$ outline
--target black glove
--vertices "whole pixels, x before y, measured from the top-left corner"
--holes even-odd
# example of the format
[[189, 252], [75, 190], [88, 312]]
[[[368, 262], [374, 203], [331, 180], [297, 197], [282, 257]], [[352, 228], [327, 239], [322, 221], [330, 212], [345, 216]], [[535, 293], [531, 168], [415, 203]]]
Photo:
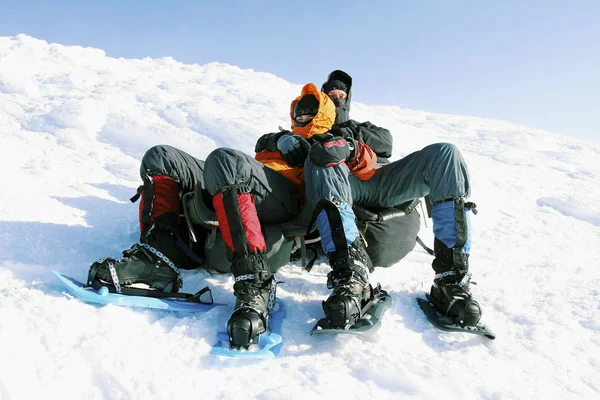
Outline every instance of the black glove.
[[346, 161], [353, 156], [356, 145], [355, 141], [351, 139], [346, 139], [339, 136], [335, 136], [330, 133], [318, 134], [311, 137], [317, 141], [317, 143], [311, 147], [309, 155], [312, 163], [317, 166], [326, 167], [334, 166]]
[[277, 142], [282, 135], [289, 134], [293, 134], [289, 131], [281, 131], [279, 132], [269, 133], [264, 135], [259, 138], [255, 146], [255, 154], [265, 150], [272, 152], [278, 151]]
[[303, 166], [311, 147], [310, 143], [303, 137], [299, 135], [287, 132], [287, 134], [281, 135], [277, 141], [277, 148], [286, 162], [292, 167]]

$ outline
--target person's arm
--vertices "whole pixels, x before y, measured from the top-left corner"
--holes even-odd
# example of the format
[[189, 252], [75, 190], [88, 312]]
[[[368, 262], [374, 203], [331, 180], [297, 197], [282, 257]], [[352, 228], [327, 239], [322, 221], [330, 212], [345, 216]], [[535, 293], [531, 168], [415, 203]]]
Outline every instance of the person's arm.
[[375, 125], [368, 121], [362, 123], [358, 124], [359, 133], [363, 138], [364, 143], [370, 146], [377, 155], [384, 158], [388, 158], [392, 156], [393, 138], [389, 130]]
[[388, 158], [392, 156], [393, 138], [389, 130], [377, 126], [368, 121], [367, 122], [359, 123], [354, 120], [349, 120], [342, 124], [336, 125], [334, 129], [338, 131], [340, 136], [353, 138], [368, 145], [379, 157]]
[[366, 180], [372, 177], [375, 172], [377, 161], [377, 156], [369, 146], [352, 138], [344, 138], [340, 136], [335, 136], [330, 133], [312, 136], [317, 142], [310, 148], [309, 155], [310, 159], [313, 164], [321, 167], [334, 167], [342, 163], [346, 163], [351, 173], [357, 178], [361, 180]]

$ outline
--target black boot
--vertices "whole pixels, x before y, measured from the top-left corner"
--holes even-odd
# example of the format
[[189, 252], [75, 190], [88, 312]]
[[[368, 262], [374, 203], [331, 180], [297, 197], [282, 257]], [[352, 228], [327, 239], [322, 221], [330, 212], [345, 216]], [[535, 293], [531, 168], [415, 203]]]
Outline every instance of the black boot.
[[434, 246], [435, 258], [432, 265], [436, 273], [429, 297], [431, 302], [441, 314], [447, 315], [453, 317], [458, 324], [462, 326], [476, 326], [480, 319], [482, 312], [481, 307], [477, 301], [473, 299], [470, 290], [470, 277], [468, 259], [469, 255], [462, 252], [460, 248], [449, 248], [442, 242], [437, 237], [434, 241]]
[[110, 258], [102, 258], [91, 265], [87, 285], [97, 288], [101, 286], [114, 286], [118, 294], [121, 290], [121, 286], [130, 286], [139, 285], [136, 287], [153, 289], [165, 292], [176, 293], [182, 285], [178, 268], [162, 253], [148, 244], [134, 244], [130, 249], [123, 251], [123, 257], [117, 260]]
[[252, 253], [246, 257], [234, 258], [232, 264], [232, 271], [235, 277], [234, 292], [236, 302], [234, 310], [228, 322], [227, 327], [231, 345], [236, 348], [246, 348], [250, 345], [257, 344], [259, 335], [266, 332], [268, 324], [268, 313], [273, 310], [276, 294], [276, 282], [270, 271], [264, 255], [260, 253]]
[[183, 252], [178, 249], [177, 238], [173, 233], [161, 228], [157, 225], [153, 225], [143, 233], [141, 244], [134, 244], [130, 249], [123, 251], [123, 257], [117, 260], [110, 258], [102, 258], [91, 265], [87, 284], [94, 287], [103, 286], [114, 286], [117, 292], [121, 292], [119, 287], [136, 285], [161, 291], [175, 293], [182, 287], [182, 281], [180, 276], [178, 262], [181, 257], [177, 254]]
[[331, 328], [342, 328], [354, 325], [362, 316], [362, 309], [372, 296], [372, 288], [369, 282], [369, 273], [373, 268], [371, 262], [360, 237], [354, 243], [343, 250], [336, 251], [329, 254], [329, 263], [333, 270], [328, 275], [328, 288], [334, 291], [323, 304], [325, 314]]

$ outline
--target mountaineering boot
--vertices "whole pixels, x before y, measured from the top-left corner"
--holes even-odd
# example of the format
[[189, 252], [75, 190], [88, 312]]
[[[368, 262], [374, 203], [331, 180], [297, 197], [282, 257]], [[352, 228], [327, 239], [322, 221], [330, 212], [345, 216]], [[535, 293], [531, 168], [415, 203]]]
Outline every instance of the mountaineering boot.
[[235, 347], [246, 347], [253, 344], [257, 344], [259, 335], [266, 332], [268, 324], [268, 314], [273, 310], [276, 294], [276, 283], [269, 271], [264, 255], [260, 254], [252, 254], [239, 260], [233, 259], [232, 266], [232, 271], [255, 271], [255, 273], [240, 275], [235, 276], [234, 293], [236, 300], [234, 310], [227, 324], [227, 328], [231, 345]]
[[369, 273], [374, 269], [356, 225], [356, 218], [351, 206], [335, 196], [330, 199], [325, 198], [320, 200], [316, 207], [316, 224], [320, 232], [322, 249], [328, 256], [332, 270], [328, 275], [327, 287], [334, 290], [323, 304], [324, 312], [330, 328], [337, 329], [343, 329], [354, 325], [363, 315], [363, 309], [373, 298], [373, 289], [369, 283]]
[[464, 259], [467, 264], [467, 269], [454, 268], [453, 259], [453, 249], [450, 249], [436, 238], [434, 242], [435, 259], [434, 262], [434, 269], [439, 272], [435, 275], [434, 280], [429, 297], [432, 303], [440, 313], [454, 317], [460, 326], [476, 326], [480, 319], [482, 311], [478, 302], [474, 300], [470, 291], [470, 283], [471, 275], [468, 271], [468, 255], [463, 253]]
[[327, 300], [323, 302], [323, 310], [331, 328], [342, 328], [354, 325], [363, 315], [363, 308], [373, 296], [368, 274], [372, 268], [370, 260], [360, 237], [345, 249], [339, 250], [329, 254], [329, 262], [332, 270], [328, 275], [327, 287], [334, 290]]
[[134, 244], [130, 249], [123, 251], [123, 257], [117, 260], [110, 258], [103, 258], [92, 264], [89, 271], [87, 285], [97, 288], [101, 286], [109, 286], [114, 288], [117, 293], [121, 293], [121, 287], [136, 286], [172, 293], [178, 292], [182, 285], [179, 269], [197, 268], [203, 262], [178, 235], [180, 224], [180, 203], [178, 183], [172, 178], [165, 176], [154, 176], [142, 175], [144, 184], [138, 188], [136, 195], [131, 198], [132, 203], [140, 199], [139, 211], [140, 231], [140, 244]]
[[259, 335], [267, 331], [268, 325], [268, 313], [273, 310], [276, 293], [276, 285], [265, 256], [266, 245], [257, 213], [253, 195], [247, 186], [231, 185], [225, 187], [213, 197], [213, 206], [215, 210], [223, 239], [231, 252], [231, 271], [235, 279], [234, 288], [236, 303], [232, 314], [227, 324], [227, 330], [232, 348], [247, 348], [251, 345], [258, 343]]
[[470, 291], [469, 255], [470, 247], [470, 227], [468, 211], [476, 212], [474, 203], [465, 203], [462, 198], [435, 204], [432, 215], [434, 222], [434, 253], [435, 257], [432, 266], [436, 274], [429, 295], [429, 300], [441, 314], [452, 317], [462, 327], [469, 326], [473, 327], [477, 325], [482, 315], [482, 309], [478, 302], [474, 300]]
[[[178, 267], [162, 252], [158, 248], [147, 243], [133, 245], [130, 249], [123, 251], [123, 257], [116, 260], [112, 258], [102, 258], [91, 265], [87, 284], [96, 288], [100, 286], [113, 286], [117, 293], [121, 293], [121, 286], [135, 286], [173, 293], [177, 292], [182, 285]], [[162, 231], [157, 236], [165, 237], [161, 241], [168, 240], [169, 233]]]

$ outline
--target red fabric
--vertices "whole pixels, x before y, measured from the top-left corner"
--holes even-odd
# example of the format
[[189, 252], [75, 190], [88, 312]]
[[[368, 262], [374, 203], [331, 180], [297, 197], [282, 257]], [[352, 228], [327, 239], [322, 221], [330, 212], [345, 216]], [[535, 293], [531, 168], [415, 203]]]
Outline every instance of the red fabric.
[[340, 161], [332, 163], [327, 164], [326, 166], [327, 168], [332, 167], [339, 165], [346, 162], [344, 161], [346, 160], [340, 160]]
[[[246, 238], [248, 245], [248, 250], [251, 252], [262, 251], [266, 250], [266, 244], [261, 230], [261, 226], [257, 214], [253, 196], [248, 193], [237, 195], [238, 199], [239, 209]], [[213, 196], [213, 206], [216, 212], [220, 230], [224, 240], [231, 250], [235, 252], [232, 239], [229, 225], [223, 204], [222, 193]]]
[[223, 193], [219, 193], [213, 197], [213, 206], [215, 210], [219, 224], [219, 228], [226, 244], [230, 249], [234, 252], [230, 229], [228, 223], [223, 203], [222, 194]]
[[140, 232], [143, 232], [145, 226], [143, 222], [142, 213], [143, 215], [144, 200], [143, 191], [142, 194], [140, 198], [139, 211], [139, 218], [140, 228]]
[[259, 221], [253, 196], [249, 193], [238, 195], [238, 201], [248, 244], [250, 252], [262, 251], [266, 251], [266, 245], [264, 237], [262, 233], [260, 221]]
[[346, 140], [342, 138], [340, 138], [340, 139], [323, 143], [324, 147], [328, 148], [333, 147], [345, 147], [346, 145]]
[[[153, 200], [150, 215], [150, 220], [153, 221], [161, 215], [168, 212], [172, 212], [178, 215], [180, 214], [180, 203], [179, 190], [177, 182], [171, 178], [166, 176], [154, 176], [152, 179], [152, 188]], [[144, 193], [142, 193], [139, 211], [140, 229], [144, 230], [144, 225], [142, 222], [142, 211], [145, 204], [144, 199]]]
[[369, 180], [375, 173], [377, 161], [377, 157], [373, 150], [369, 146], [358, 141], [356, 141], [358, 147], [355, 151], [355, 156], [353, 160], [349, 160], [347, 163], [351, 173], [360, 180]]

